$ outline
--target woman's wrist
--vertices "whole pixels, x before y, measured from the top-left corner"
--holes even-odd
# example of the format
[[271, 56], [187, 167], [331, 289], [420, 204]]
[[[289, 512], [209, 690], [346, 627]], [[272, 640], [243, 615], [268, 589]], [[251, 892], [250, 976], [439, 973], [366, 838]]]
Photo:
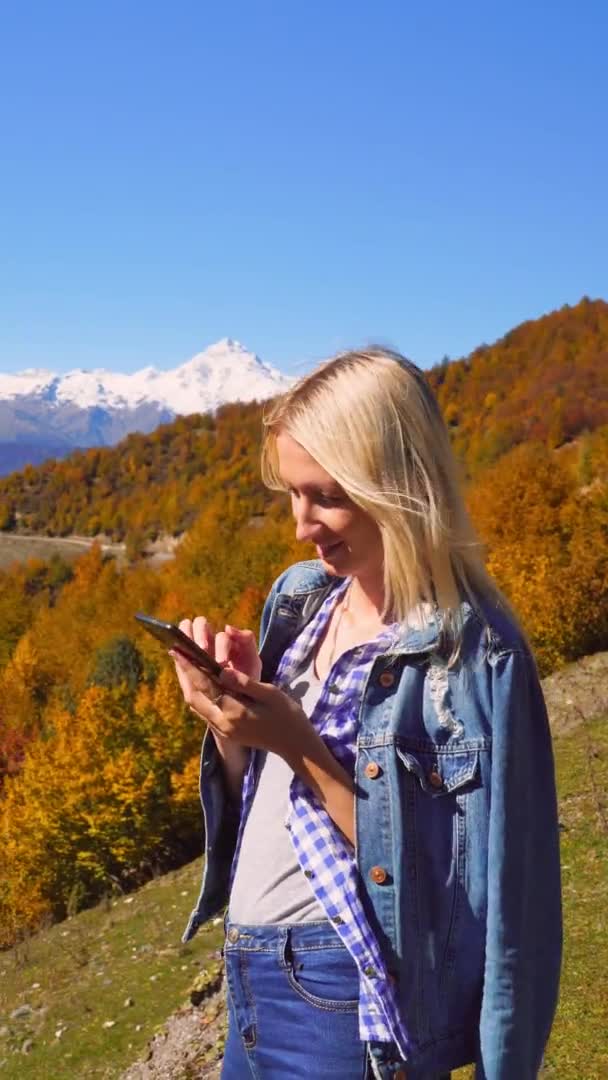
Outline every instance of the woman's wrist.
[[248, 749], [227, 739], [217, 736], [212, 732], [217, 749], [220, 758], [225, 780], [227, 793], [232, 802], [240, 802], [243, 781], [249, 760], [249, 753]]

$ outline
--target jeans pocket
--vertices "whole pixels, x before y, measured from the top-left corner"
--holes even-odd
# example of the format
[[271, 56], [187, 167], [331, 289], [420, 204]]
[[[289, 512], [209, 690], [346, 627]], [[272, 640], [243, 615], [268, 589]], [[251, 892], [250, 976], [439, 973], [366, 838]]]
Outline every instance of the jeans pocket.
[[299, 996], [310, 1004], [318, 1008], [336, 1012], [356, 1012], [359, 1005], [359, 974], [355, 963], [345, 946], [293, 949], [287, 943], [285, 950], [283, 967], [290, 986]]

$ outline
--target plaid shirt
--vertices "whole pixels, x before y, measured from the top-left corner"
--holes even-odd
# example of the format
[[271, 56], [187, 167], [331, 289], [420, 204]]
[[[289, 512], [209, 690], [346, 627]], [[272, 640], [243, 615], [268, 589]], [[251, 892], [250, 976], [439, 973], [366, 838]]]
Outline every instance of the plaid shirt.
[[[359, 1031], [362, 1041], [395, 1042], [403, 1058], [407, 1057], [411, 1044], [398, 1008], [395, 990], [390, 980], [379, 946], [366, 917], [358, 891], [358, 874], [354, 849], [307, 786], [295, 774], [290, 785], [289, 808], [286, 823], [298, 861], [315, 895], [358, 967], [360, 975]], [[374, 659], [394, 640], [396, 625], [385, 629], [372, 641], [346, 651], [334, 664], [325, 681], [310, 721], [334, 756], [350, 775], [354, 777], [360, 698]], [[274, 683], [287, 692], [292, 681], [315, 649], [334, 609], [345, 592], [351, 579], [347, 579], [329, 594], [316, 614], [282, 656]], [[231, 876], [232, 885], [246, 820], [255, 795], [256, 767], [254, 753], [244, 781], [240, 824]]]

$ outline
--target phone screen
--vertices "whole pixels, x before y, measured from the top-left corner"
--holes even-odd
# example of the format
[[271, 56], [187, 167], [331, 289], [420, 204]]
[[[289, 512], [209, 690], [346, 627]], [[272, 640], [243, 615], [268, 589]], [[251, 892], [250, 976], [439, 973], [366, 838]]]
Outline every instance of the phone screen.
[[179, 652], [195, 666], [201, 669], [208, 675], [217, 679], [223, 669], [219, 663], [178, 628], [174, 624], [162, 621], [141, 613], [136, 613], [135, 618], [141, 625], [168, 649], [173, 649]]

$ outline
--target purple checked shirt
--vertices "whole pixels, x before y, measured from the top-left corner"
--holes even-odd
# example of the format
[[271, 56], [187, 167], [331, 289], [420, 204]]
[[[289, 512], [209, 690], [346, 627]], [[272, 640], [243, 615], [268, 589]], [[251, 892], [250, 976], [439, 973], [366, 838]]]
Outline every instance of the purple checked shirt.
[[[362, 1041], [395, 1042], [404, 1058], [408, 1056], [411, 1043], [398, 1009], [396, 998], [378, 943], [369, 924], [358, 894], [355, 850], [310, 790], [296, 775], [290, 785], [289, 808], [286, 823], [298, 861], [315, 895], [358, 967], [360, 976], [359, 1015], [359, 1033]], [[335, 662], [327, 676], [310, 721], [334, 756], [350, 775], [354, 776], [359, 707], [362, 692], [374, 659], [393, 641], [398, 627], [388, 626], [372, 641], [348, 650]], [[316, 648], [333, 610], [345, 592], [351, 579], [347, 579], [330, 593], [316, 614], [282, 656], [274, 681], [276, 686], [286, 689]], [[254, 753], [244, 781], [239, 831], [231, 875], [232, 885], [245, 824], [255, 794], [255, 757]]]

